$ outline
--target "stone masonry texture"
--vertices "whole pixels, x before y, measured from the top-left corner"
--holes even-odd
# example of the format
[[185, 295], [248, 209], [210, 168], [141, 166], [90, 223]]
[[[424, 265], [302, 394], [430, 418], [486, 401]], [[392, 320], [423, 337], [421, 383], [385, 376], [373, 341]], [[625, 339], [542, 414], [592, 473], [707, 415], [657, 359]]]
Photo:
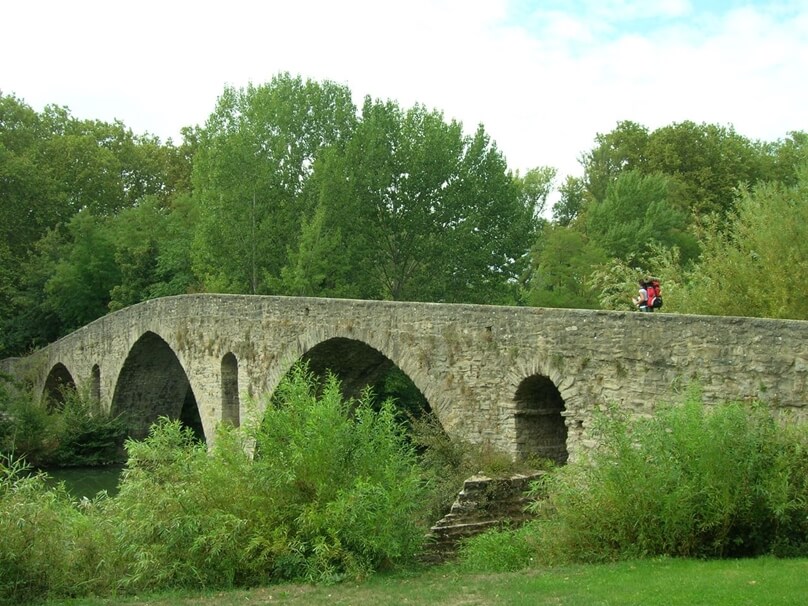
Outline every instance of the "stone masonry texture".
[[179, 417], [190, 396], [197, 407], [202, 429], [210, 442], [220, 421], [238, 422], [266, 406], [267, 398], [255, 398], [257, 405], [247, 405], [253, 396], [271, 393], [295, 362], [304, 357], [319, 369], [333, 369], [355, 390], [394, 364], [415, 383], [449, 434], [477, 443], [486, 442], [514, 456], [543, 451], [530, 440], [562, 440], [546, 450], [572, 460], [593, 444], [590, 429], [595, 411], [610, 403], [637, 415], [650, 415], [659, 403], [673, 400], [676, 392], [697, 381], [707, 402], [756, 399], [801, 422], [807, 418], [806, 389], [808, 382], [808, 322], [747, 318], [494, 306], [236, 295], [187, 295], [152, 300], [107, 315], [27, 357], [4, 360], [0, 369], [22, 380], [36, 394], [46, 394], [57, 378], [88, 386], [104, 409], [129, 416], [133, 435], [143, 435], [157, 414]]

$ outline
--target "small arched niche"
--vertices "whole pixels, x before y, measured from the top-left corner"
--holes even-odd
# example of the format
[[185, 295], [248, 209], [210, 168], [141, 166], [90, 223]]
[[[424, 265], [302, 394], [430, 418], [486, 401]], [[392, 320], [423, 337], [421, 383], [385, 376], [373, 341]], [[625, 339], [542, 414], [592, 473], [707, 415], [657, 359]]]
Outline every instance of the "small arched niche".
[[67, 390], [76, 390], [76, 385], [74, 379], [66, 367], [61, 363], [56, 363], [46, 378], [43, 395], [48, 410], [60, 410], [64, 407]]
[[515, 416], [516, 448], [517, 458], [523, 460], [534, 457], [549, 459], [558, 464], [565, 464], [568, 458], [567, 443], [567, 428], [562, 414], [565, 410], [565, 404], [557, 387], [548, 377], [541, 375], [533, 375], [523, 380], [518, 387], [514, 398], [516, 405]]
[[222, 421], [230, 423], [233, 427], [238, 427], [240, 423], [240, 419], [238, 375], [238, 361], [233, 353], [228, 353], [222, 358], [221, 365], [221, 382], [222, 404]]
[[100, 386], [101, 382], [101, 373], [99, 365], [94, 364], [91, 371], [90, 396], [94, 404], [100, 403], [101, 395], [101, 390]]

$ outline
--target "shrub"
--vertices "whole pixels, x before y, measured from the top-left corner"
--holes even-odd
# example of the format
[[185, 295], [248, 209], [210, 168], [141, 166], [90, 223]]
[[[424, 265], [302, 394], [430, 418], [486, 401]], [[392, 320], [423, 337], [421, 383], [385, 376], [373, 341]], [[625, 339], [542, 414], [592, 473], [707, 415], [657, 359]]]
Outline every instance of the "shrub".
[[66, 387], [62, 393], [63, 403], [58, 409], [52, 411], [23, 395], [20, 390], [9, 390], [0, 382], [0, 452], [11, 453], [24, 458], [31, 464], [40, 467], [63, 466], [90, 466], [122, 461], [124, 457], [123, 444], [125, 437], [125, 428], [120, 421], [101, 411], [95, 410], [88, 395]]
[[598, 424], [600, 446], [586, 463], [562, 467], [546, 481], [548, 499], [537, 502], [542, 521], [534, 526], [539, 544], [538, 556], [545, 561], [568, 560], [590, 561], [662, 555], [693, 557], [752, 556], [767, 553], [808, 554], [808, 432], [805, 427], [778, 423], [763, 405], [732, 403], [708, 408], [695, 393], [682, 404], [660, 408], [653, 418], [631, 422], [612, 409]]
[[92, 466], [120, 462], [124, 459], [123, 444], [126, 437], [126, 428], [120, 420], [94, 408], [88, 396], [74, 390], [66, 390], [64, 394], [64, 404], [60, 410], [51, 414], [51, 421], [54, 446], [54, 450], [41, 465], [48, 466]]
[[49, 425], [49, 416], [44, 407], [36, 406], [29, 399], [24, 397], [20, 388], [12, 384], [11, 378], [0, 374], [0, 453], [12, 454], [26, 457], [30, 461], [35, 461], [43, 458], [47, 451], [47, 429]]
[[318, 398], [313, 377], [303, 368], [298, 366], [278, 389], [283, 405], [278, 407], [268, 406], [262, 423], [254, 432], [257, 454], [255, 464], [256, 489], [273, 496], [274, 505], [294, 542], [294, 551], [302, 561], [304, 576], [309, 580], [360, 576], [390, 564], [411, 558], [421, 549], [426, 528], [420, 515], [424, 493], [421, 473], [414, 449], [406, 438], [404, 426], [397, 418], [393, 403], [388, 399], [375, 411], [372, 395], [367, 391], [358, 401], [343, 401], [339, 382], [332, 376], [324, 383]]
[[346, 577], [355, 578], [413, 558], [421, 549], [426, 529], [420, 522], [424, 486], [416, 455], [389, 401], [373, 411], [369, 397], [344, 402], [337, 380], [330, 378], [319, 394], [311, 375], [297, 367], [279, 387], [279, 406], [267, 408], [263, 422], [247, 423], [244, 429], [221, 426], [210, 452], [179, 422], [160, 418], [144, 441], [127, 441], [128, 459], [117, 497], [72, 503], [64, 488], [48, 489], [41, 475], [28, 475], [21, 464], [0, 463], [0, 602], [17, 603], [50, 597], [181, 587], [222, 587], [251, 585], [285, 579], [331, 581]]
[[[104, 552], [111, 543], [110, 527], [102, 520], [88, 515], [73, 503], [63, 486], [48, 488], [43, 474], [32, 474], [30, 469], [18, 460], [0, 457], [0, 534], [3, 538], [0, 550], [0, 603], [16, 604], [27, 603], [50, 596], [74, 596], [106, 589], [105, 582], [111, 575], [105, 573]], [[88, 510], [98, 506], [100, 501], [85, 503], [84, 508]]]
[[[421, 549], [426, 527], [418, 523], [423, 491], [420, 469], [389, 402], [374, 412], [367, 397], [357, 402], [343, 400], [338, 382], [331, 377], [319, 392], [312, 377], [302, 368], [296, 368], [279, 387], [262, 420], [246, 424], [244, 430], [220, 428], [211, 453], [178, 423], [163, 419], [153, 427], [147, 440], [127, 443], [130, 458], [113, 505], [119, 524], [119, 550], [126, 566], [125, 585], [132, 589], [187, 585], [220, 586], [240, 585], [284, 579], [331, 580], [360, 577], [391, 564], [411, 559]], [[246, 455], [248, 444], [253, 446], [255, 458]]]
[[537, 548], [535, 536], [535, 532], [530, 523], [522, 527], [496, 530], [492, 530], [467, 539], [462, 543], [459, 552], [459, 566], [462, 570], [477, 572], [507, 572], [520, 570], [530, 565], [534, 560]]
[[116, 549], [123, 572], [121, 583], [122, 589], [133, 590], [188, 586], [229, 586], [236, 581], [238, 562], [247, 539], [243, 533], [248, 520], [238, 516], [248, 484], [246, 456], [243, 452], [226, 473], [217, 472], [217, 465], [208, 454], [205, 445], [195, 440], [191, 430], [174, 421], [163, 418], [153, 425], [146, 440], [126, 442], [129, 458], [119, 485], [119, 491], [107, 510], [117, 527]]

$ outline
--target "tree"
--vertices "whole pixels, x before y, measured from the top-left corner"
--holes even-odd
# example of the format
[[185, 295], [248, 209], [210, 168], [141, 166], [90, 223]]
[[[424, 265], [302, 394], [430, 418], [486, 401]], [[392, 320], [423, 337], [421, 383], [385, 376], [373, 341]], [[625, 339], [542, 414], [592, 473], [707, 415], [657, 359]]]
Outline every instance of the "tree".
[[282, 268], [287, 264], [289, 247], [295, 248], [303, 217], [313, 210], [315, 202], [308, 194], [308, 185], [316, 159], [323, 150], [346, 139], [355, 125], [355, 110], [348, 88], [329, 82], [319, 83], [283, 74], [274, 77], [269, 84], [241, 89], [226, 88], [205, 126], [198, 134], [198, 149], [195, 159], [192, 179], [199, 211], [199, 223], [193, 251], [194, 269], [208, 290], [231, 292], [266, 293], [271, 283], [277, 283]]
[[590, 196], [582, 179], [572, 176], [568, 176], [564, 183], [559, 187], [560, 199], [552, 208], [552, 218], [554, 223], [563, 226], [569, 226], [579, 217], [589, 202]]
[[685, 121], [660, 128], [650, 133], [646, 128], [632, 122], [620, 122], [614, 131], [596, 136], [596, 147], [581, 158], [585, 173], [584, 179], [588, 191], [597, 203], [604, 199], [610, 183], [620, 174], [627, 171], [636, 171], [645, 175], [660, 173], [669, 177], [669, 201], [676, 209], [687, 213], [688, 221], [699, 220], [712, 213], [724, 214], [731, 210], [738, 184], [752, 184], [774, 175], [765, 171], [768, 159], [766, 147], [737, 134], [731, 127]]
[[776, 181], [790, 187], [797, 183], [799, 168], [808, 162], [808, 133], [801, 131], [793, 131], [783, 140], [772, 143], [765, 146], [769, 162], [765, 171], [768, 180]]
[[515, 183], [519, 189], [521, 200], [520, 204], [527, 208], [532, 208], [534, 217], [539, 218], [543, 216], [548, 198], [553, 189], [553, 185], [557, 172], [555, 168], [549, 167], [537, 167], [527, 170], [524, 176], [519, 175], [518, 170], [513, 178]]
[[652, 242], [658, 242], [667, 247], [678, 246], [691, 258], [697, 251], [695, 239], [686, 233], [686, 216], [672, 208], [668, 200], [668, 179], [662, 174], [645, 175], [637, 171], [629, 171], [620, 174], [608, 187], [603, 201], [590, 205], [587, 214], [586, 230], [589, 236], [602, 247], [609, 256], [625, 260], [639, 259], [649, 253]]
[[[73, 312], [60, 316], [71, 304], [56, 291], [46, 294], [45, 286], [49, 281], [74, 283], [88, 280], [87, 268], [71, 267], [72, 279], [67, 276], [71, 258], [80, 259], [91, 253], [94, 262], [106, 266], [97, 256], [102, 251], [112, 252], [107, 246], [96, 252], [78, 250], [83, 244], [74, 238], [94, 220], [98, 231], [93, 231], [93, 238], [110, 227], [103, 219], [115, 217], [118, 212], [135, 207], [149, 196], [167, 202], [187, 182], [188, 158], [171, 146], [163, 146], [155, 137], [135, 135], [120, 122], [110, 123], [74, 119], [67, 108], [49, 105], [39, 114], [18, 99], [0, 94], [0, 226], [0, 236], [5, 244], [0, 248], [0, 274], [5, 282], [0, 288], [0, 331], [4, 336], [0, 345], [0, 356], [18, 353], [33, 344], [63, 333], [62, 319], [89, 315]], [[78, 294], [78, 300], [88, 304], [86, 311], [105, 309], [110, 294], [91, 289]], [[92, 302], [84, 297], [91, 293], [101, 297]]]
[[691, 273], [684, 297], [684, 309], [690, 313], [808, 319], [808, 300], [803, 296], [800, 282], [808, 270], [808, 164], [804, 164], [797, 172], [797, 182], [792, 188], [776, 183], [760, 184], [753, 188], [742, 190], [727, 225], [714, 225], [707, 231], [701, 260]]
[[503, 158], [481, 127], [472, 135], [464, 136], [461, 123], [444, 121], [442, 114], [417, 106], [405, 111], [395, 103], [365, 99], [360, 122], [343, 154], [329, 153], [316, 168], [320, 199], [324, 205], [329, 233], [342, 234], [342, 258], [335, 269], [352, 296], [386, 299], [479, 302], [514, 301], [516, 284], [535, 225], [533, 214], [535, 200], [523, 195], [508, 171]]
[[592, 288], [589, 277], [594, 268], [608, 260], [607, 254], [594, 243], [589, 241], [581, 231], [558, 225], [551, 225], [544, 230], [533, 250], [533, 269], [526, 298], [528, 304], [541, 307], [588, 308], [598, 308], [598, 292]]
[[709, 124], [697, 124], [687, 121], [658, 129], [650, 135], [647, 150], [647, 172], [658, 171], [675, 179], [677, 195], [672, 201], [677, 208], [688, 212], [699, 220], [712, 213], [723, 215], [731, 211], [738, 186], [742, 184], [751, 185], [767, 177], [763, 170], [765, 157], [764, 150], [761, 146], [736, 133], [733, 128]]
[[57, 259], [51, 274], [45, 284], [46, 306], [53, 311], [60, 320], [63, 333], [73, 330], [102, 316], [109, 311], [110, 294], [115, 286], [120, 283], [120, 270], [115, 261], [115, 246], [105, 219], [96, 217], [87, 211], [74, 215], [67, 227], [67, 238], [56, 242], [56, 251], [50, 254]]
[[331, 230], [326, 225], [326, 206], [321, 202], [317, 206], [311, 219], [304, 218], [297, 250], [291, 249], [288, 254], [289, 264], [282, 269], [278, 290], [294, 296], [327, 296], [336, 297], [360, 294], [351, 291], [338, 277], [348, 275], [349, 268], [345, 265], [341, 234], [338, 228]]
[[184, 294], [193, 289], [195, 282], [192, 272], [189, 249], [192, 241], [196, 214], [189, 195], [174, 197], [169, 207], [155, 197], [147, 197], [137, 206], [123, 211], [107, 222], [111, 240], [114, 244], [114, 260], [120, 275], [120, 281], [110, 291], [109, 309], [113, 311], [154, 297]]
[[644, 172], [647, 161], [647, 148], [649, 140], [649, 134], [647, 128], [631, 121], [620, 121], [614, 131], [604, 134], [598, 133], [595, 138], [596, 147], [581, 157], [580, 162], [585, 172], [585, 181], [587, 190], [594, 199], [599, 201], [604, 199], [609, 184], [623, 171], [632, 170]]

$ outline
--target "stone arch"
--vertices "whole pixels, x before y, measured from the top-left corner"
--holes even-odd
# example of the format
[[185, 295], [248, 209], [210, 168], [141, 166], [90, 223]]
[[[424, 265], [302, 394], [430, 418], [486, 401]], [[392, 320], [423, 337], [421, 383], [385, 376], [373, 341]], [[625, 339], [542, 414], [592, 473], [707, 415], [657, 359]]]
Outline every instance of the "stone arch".
[[276, 355], [272, 356], [274, 360], [261, 381], [248, 387], [249, 392], [272, 394], [282, 379], [295, 363], [320, 344], [333, 339], [340, 339], [357, 342], [376, 351], [380, 355], [387, 359], [405, 375], [423, 396], [429, 407], [445, 430], [451, 431], [451, 427], [447, 424], [447, 411], [451, 410], [452, 400], [446, 396], [442, 385], [435, 380], [412, 347], [404, 347], [399, 343], [386, 341], [382, 335], [384, 343], [380, 343], [379, 334], [364, 330], [357, 330], [349, 322], [335, 328], [322, 324], [310, 327], [296, 339], [292, 341]]
[[65, 390], [69, 389], [76, 390], [76, 384], [71, 374], [63, 363], [56, 363], [51, 369], [45, 381], [43, 393], [43, 397], [47, 407], [49, 410], [60, 409], [64, 406], [65, 400]]
[[296, 360], [292, 360], [284, 365], [284, 375], [298, 359], [307, 363], [309, 370], [318, 377], [324, 377], [330, 372], [339, 378], [344, 396], [348, 398], [358, 397], [366, 386], [376, 386], [391, 370], [398, 369], [411, 384], [411, 388], [421, 400], [426, 411], [432, 411], [431, 404], [426, 396], [408, 372], [382, 352], [360, 338], [334, 336], [323, 339], [310, 348], [304, 347]]
[[515, 415], [516, 449], [517, 458], [522, 459], [532, 456], [537, 456], [549, 459], [559, 464], [566, 463], [568, 458], [567, 441], [567, 429], [564, 416], [566, 406], [559, 390], [549, 377], [539, 374], [534, 374], [521, 381], [517, 388], [514, 400], [516, 404]]
[[240, 410], [238, 376], [238, 360], [231, 351], [222, 357], [221, 365], [222, 421], [231, 423], [234, 427], [238, 427], [240, 423]]
[[197, 403], [188, 378], [174, 351], [158, 334], [149, 331], [143, 334], [132, 346], [125, 360], [117, 379], [112, 400], [111, 411], [113, 416], [121, 416], [132, 438], [141, 439], [147, 436], [150, 426], [161, 416], [179, 420], [191, 429], [200, 440], [206, 439]]

